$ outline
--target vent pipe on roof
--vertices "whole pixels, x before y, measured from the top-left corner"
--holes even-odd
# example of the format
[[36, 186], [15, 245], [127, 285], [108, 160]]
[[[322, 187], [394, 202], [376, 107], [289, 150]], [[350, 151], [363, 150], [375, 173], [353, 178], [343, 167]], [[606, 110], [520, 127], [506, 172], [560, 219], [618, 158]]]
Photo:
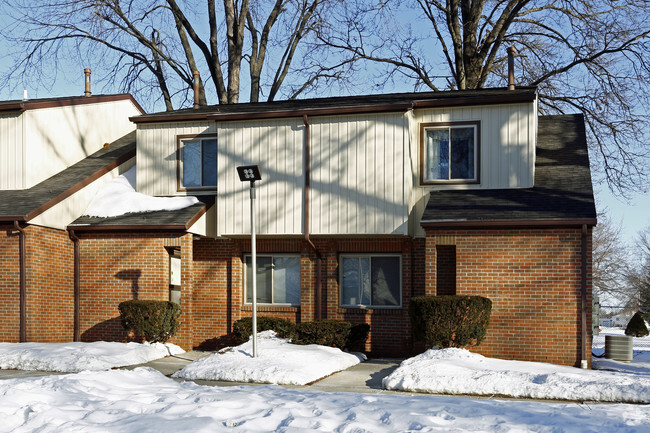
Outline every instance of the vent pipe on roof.
[[508, 56], [508, 90], [515, 90], [514, 77], [514, 58], [515, 50], [514, 46], [510, 46], [507, 50]]
[[24, 89], [23, 94], [23, 101], [27, 101], [28, 99], [28, 93], [27, 89]]
[[197, 110], [200, 106], [199, 101], [199, 91], [200, 73], [197, 71], [193, 71], [193, 77], [194, 77], [193, 81], [194, 103], [193, 108]]
[[90, 81], [91, 69], [86, 68], [85, 70], [84, 68], [85, 80], [85, 87], [84, 96], [86, 97], [90, 97], [91, 95], [91, 86]]

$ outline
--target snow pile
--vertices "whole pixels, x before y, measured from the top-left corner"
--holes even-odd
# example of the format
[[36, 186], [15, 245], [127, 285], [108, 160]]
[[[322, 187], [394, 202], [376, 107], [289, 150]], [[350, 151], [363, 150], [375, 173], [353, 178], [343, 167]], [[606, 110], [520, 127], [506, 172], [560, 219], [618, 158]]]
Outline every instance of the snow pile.
[[384, 379], [383, 384], [386, 389], [447, 394], [500, 395], [523, 398], [629, 402], [650, 403], [650, 377], [616, 372], [596, 371], [543, 363], [512, 361], [484, 357], [462, 349], [451, 348], [440, 350], [430, 350], [413, 358], [407, 359], [390, 375]]
[[111, 368], [144, 363], [167, 356], [184, 353], [183, 349], [173, 344], [151, 343], [138, 343], [98, 342], [88, 343], [75, 342], [71, 343], [0, 343], [0, 369], [11, 369], [68, 372], [77, 372], [85, 370], [106, 370]]
[[151, 369], [139, 368], [132, 371], [116, 370], [101, 372], [86, 372], [70, 375], [0, 381], [0, 432], [114, 432], [129, 433], [152, 432], [217, 432], [221, 431], [258, 432], [314, 431], [319, 432], [371, 432], [375, 433], [412, 431], [429, 432], [470, 431], [493, 432], [497, 431], [538, 432], [647, 432], [650, 428], [650, 413], [646, 406], [619, 404], [595, 405], [562, 404], [516, 401], [481, 400], [447, 397], [341, 393], [325, 393], [299, 389], [286, 389], [276, 386], [207, 387], [188, 382], [176, 382]]
[[176, 210], [188, 207], [198, 202], [197, 197], [155, 197], [136, 192], [135, 190], [136, 180], [136, 167], [134, 166], [122, 175], [115, 178], [103, 185], [86, 210], [84, 215], [96, 217], [112, 217], [130, 213], [169, 210]]
[[197, 379], [280, 384], [293, 385], [305, 385], [338, 371], [346, 369], [364, 360], [363, 355], [356, 355], [344, 352], [336, 348], [314, 345], [305, 346], [290, 344], [288, 339], [277, 338], [274, 331], [265, 331], [258, 334], [257, 348], [258, 358], [252, 358], [252, 340], [230, 350], [217, 353], [189, 364], [181, 370], [175, 373], [173, 377], [188, 379]]

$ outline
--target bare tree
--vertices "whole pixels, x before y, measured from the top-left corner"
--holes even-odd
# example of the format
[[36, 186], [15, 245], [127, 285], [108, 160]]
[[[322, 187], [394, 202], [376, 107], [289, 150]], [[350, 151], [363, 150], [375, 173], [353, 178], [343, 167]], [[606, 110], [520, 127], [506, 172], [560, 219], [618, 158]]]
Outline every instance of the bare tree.
[[647, 170], [650, 154], [648, 140], [650, 120], [646, 109], [650, 92], [650, 25], [647, 19], [650, 0], [387, 0], [380, 2], [369, 0], [357, 0], [340, 11], [338, 20], [346, 25], [326, 27], [319, 35], [324, 51], [336, 50], [342, 58], [357, 62], [364, 61], [377, 65], [385, 81], [393, 84], [405, 81], [415, 88], [444, 89], [477, 89], [489, 86], [504, 86], [506, 74], [506, 46], [514, 46], [517, 50], [519, 85], [538, 86], [541, 113], [583, 112], [586, 116], [590, 147], [598, 160], [598, 171], [611, 187], [621, 192], [643, 189], [648, 179]]
[[599, 224], [593, 229], [592, 242], [592, 281], [594, 293], [598, 295], [600, 299], [608, 305], [626, 305], [635, 297], [634, 292], [629, 286], [628, 281], [630, 257], [629, 250], [622, 238], [621, 229], [621, 223], [615, 224], [608, 215], [602, 212], [598, 216]]
[[[242, 65], [248, 66], [249, 74], [244, 83], [250, 82], [250, 101], [257, 101], [265, 91], [270, 100], [276, 97], [292, 69], [292, 64], [302, 40], [320, 24], [321, 12], [332, 0], [278, 0], [266, 2], [251, 0], [206, 0], [201, 4], [179, 0], [52, 0], [36, 3], [24, 0], [0, 0], [2, 6], [12, 18], [12, 23], [0, 33], [7, 42], [16, 47], [15, 63], [3, 77], [5, 83], [12, 83], [17, 76], [46, 81], [53, 78], [47, 71], [58, 71], [61, 62], [72, 60], [102, 71], [104, 81], [113, 85], [118, 79], [121, 90], [144, 96], [145, 100], [153, 96], [163, 99], [166, 110], [172, 110], [176, 104], [187, 105], [192, 87], [194, 70], [207, 70], [210, 84], [214, 87], [219, 104], [239, 102], [242, 84]], [[309, 71], [301, 70], [297, 81], [310, 82]], [[200, 104], [207, 104], [206, 90], [200, 82]]]
[[650, 307], [650, 225], [642, 231], [638, 233], [634, 248], [635, 264], [628, 274], [628, 283], [634, 295], [634, 298], [640, 307]]

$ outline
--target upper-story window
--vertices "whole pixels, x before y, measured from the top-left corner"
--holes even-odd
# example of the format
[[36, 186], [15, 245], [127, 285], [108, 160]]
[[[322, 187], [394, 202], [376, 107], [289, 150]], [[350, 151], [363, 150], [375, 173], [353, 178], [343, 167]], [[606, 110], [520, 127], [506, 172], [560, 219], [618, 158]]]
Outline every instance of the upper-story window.
[[421, 123], [421, 184], [450, 183], [478, 183], [479, 179], [478, 167], [479, 161], [479, 122], [454, 122], [450, 123]]
[[180, 158], [179, 173], [180, 177], [179, 182], [181, 189], [212, 188], [216, 187], [217, 183], [217, 137], [213, 135], [211, 136], [202, 136], [187, 138], [179, 137]]

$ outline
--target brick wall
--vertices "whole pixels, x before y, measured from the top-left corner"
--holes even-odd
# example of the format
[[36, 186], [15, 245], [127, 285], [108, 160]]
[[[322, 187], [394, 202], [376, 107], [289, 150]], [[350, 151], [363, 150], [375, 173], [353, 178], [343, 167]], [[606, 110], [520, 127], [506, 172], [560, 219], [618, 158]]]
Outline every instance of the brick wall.
[[[65, 231], [29, 225], [25, 227], [26, 291], [26, 340], [41, 342], [62, 342], [71, 341], [73, 337], [73, 245]], [[2, 226], [0, 236], [0, 247], [3, 253], [0, 259], [0, 267], [2, 274], [0, 281], [0, 313], [3, 318], [3, 325], [0, 329], [0, 340], [6, 342], [18, 342], [20, 335], [20, 295], [19, 242], [18, 232], [11, 226]]]
[[8, 225], [2, 225], [0, 228], [0, 252], [0, 268], [2, 271], [2, 278], [0, 278], [0, 316], [3, 322], [0, 328], [0, 341], [5, 342], [19, 342], [19, 280], [20, 276], [19, 263], [19, 241], [17, 233], [13, 227]]
[[[486, 339], [475, 351], [486, 355], [500, 358], [547, 362], [569, 365], [580, 365], [581, 259], [581, 229], [563, 229], [531, 230], [477, 230], [455, 231], [427, 231], [427, 268], [426, 273], [428, 294], [436, 294], [436, 243], [456, 245], [457, 263], [457, 295], [478, 295], [490, 298], [493, 303], [491, 320]], [[591, 281], [588, 280], [588, 311], [591, 312]], [[588, 257], [588, 276], [591, 271], [591, 253]], [[591, 252], [591, 232], [588, 236], [588, 251]], [[590, 337], [587, 346], [588, 356], [591, 351]], [[590, 336], [590, 316], [586, 327]]]

